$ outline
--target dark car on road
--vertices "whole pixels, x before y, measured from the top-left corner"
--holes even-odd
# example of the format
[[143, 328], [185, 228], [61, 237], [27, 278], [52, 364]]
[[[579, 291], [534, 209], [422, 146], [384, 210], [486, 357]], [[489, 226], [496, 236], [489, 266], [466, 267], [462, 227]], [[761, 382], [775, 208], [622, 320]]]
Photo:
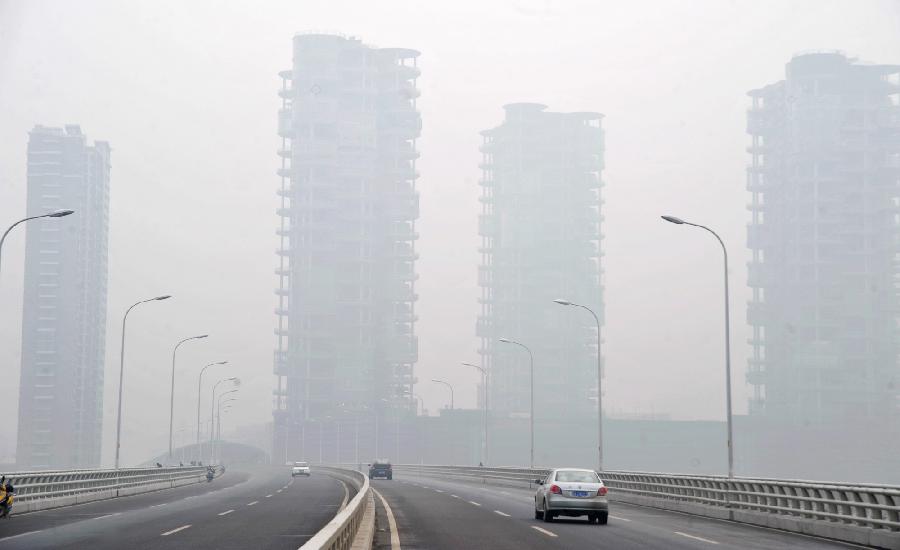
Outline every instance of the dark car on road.
[[389, 461], [383, 460], [378, 460], [371, 464], [370, 463], [369, 472], [369, 479], [382, 478], [389, 480], [392, 480], [392, 467]]

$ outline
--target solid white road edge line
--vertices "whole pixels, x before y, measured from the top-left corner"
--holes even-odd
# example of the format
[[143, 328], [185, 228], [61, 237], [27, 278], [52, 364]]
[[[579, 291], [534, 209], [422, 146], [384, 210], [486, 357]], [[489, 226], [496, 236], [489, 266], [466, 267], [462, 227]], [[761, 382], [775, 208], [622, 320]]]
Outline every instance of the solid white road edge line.
[[681, 532], [676, 531], [675, 534], [692, 539], [712, 544], [720, 544], [716, 541], [696, 536]]
[[9, 540], [28, 535], [41, 532], [41, 530], [37, 530], [35, 531], [31, 531], [10, 536], [2, 538], [0, 538], [0, 541], [4, 541]]
[[339, 507], [338, 512], [342, 511], [346, 506], [348, 502], [349, 498], [349, 491], [348, 487], [344, 481], [337, 480], [341, 483], [344, 491], [344, 496], [342, 502]]
[[223, 516], [231, 513], [235, 511], [232, 509], [229, 510], [225, 511], [218, 514], [219, 516]]
[[626, 518], [613, 515], [609, 515], [610, 518], [615, 519], [621, 521], [629, 522], [633, 520], [631, 520]]
[[391, 550], [401, 550], [398, 530], [395, 518], [389, 505], [384, 497], [378, 491], [373, 488], [372, 490], [379, 499], [383, 506], [387, 515], [390, 532]]
[[162, 533], [161, 536], [168, 536], [175, 533], [182, 531], [191, 527], [191, 523], [172, 530]]
[[537, 526], [531, 526], [531, 528], [548, 536], [556, 538], [557, 536], [556, 534]]

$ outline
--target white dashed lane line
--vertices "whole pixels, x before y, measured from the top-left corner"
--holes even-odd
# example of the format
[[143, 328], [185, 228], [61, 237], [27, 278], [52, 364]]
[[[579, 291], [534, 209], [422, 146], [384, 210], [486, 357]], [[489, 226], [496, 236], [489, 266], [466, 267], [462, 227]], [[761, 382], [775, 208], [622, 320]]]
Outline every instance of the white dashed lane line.
[[716, 541], [711, 540], [681, 532], [675, 532], [675, 534], [688, 538], [695, 540], [717, 545], [720, 544]]
[[264, 497], [266, 498], [270, 498], [274, 495], [273, 494], [269, 494]]
[[613, 515], [609, 515], [609, 518], [615, 519], [620, 521], [629, 522], [632, 520], [626, 518]]
[[510, 515], [498, 510], [495, 510], [494, 513], [504, 517], [510, 517]]
[[255, 505], [260, 501], [253, 501], [249, 503], [248, 502], [247, 506], [251, 506]]
[[191, 526], [192, 525], [188, 524], [172, 530], [162, 533], [161, 536], [168, 536], [184, 530], [190, 528]]
[[453, 494], [449, 495], [453, 498], [456, 498], [458, 499], [461, 498], [457, 495]]
[[444, 493], [444, 491], [439, 489], [433, 489], [437, 492], [440, 493]]
[[552, 532], [537, 526], [531, 526], [531, 528], [541, 533], [551, 537], [556, 538], [557, 536], [556, 534]]
[[225, 516], [235, 511], [232, 509], [225, 511], [218, 514], [220, 516]]
[[481, 504], [477, 502], [471, 501], [468, 502], [471, 504], [477, 506], [481, 506]]

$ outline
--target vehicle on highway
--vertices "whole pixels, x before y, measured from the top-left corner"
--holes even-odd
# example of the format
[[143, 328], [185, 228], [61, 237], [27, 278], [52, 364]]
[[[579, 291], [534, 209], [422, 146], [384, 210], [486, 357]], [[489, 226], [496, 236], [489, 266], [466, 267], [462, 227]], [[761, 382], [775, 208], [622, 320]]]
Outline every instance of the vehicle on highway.
[[215, 471], [214, 467], [208, 465], [206, 473], [206, 478], [208, 482], [210, 482], [214, 479], [215, 475]]
[[535, 519], [542, 519], [546, 522], [552, 522], [556, 516], [587, 516], [589, 522], [596, 522], [600, 524], [608, 524], [608, 509], [607, 488], [595, 471], [583, 469], [562, 468], [552, 470], [545, 479], [538, 479], [534, 482], [539, 486], [535, 494]]
[[294, 462], [292, 466], [292, 477], [300, 476], [304, 476], [309, 477], [311, 473], [310, 468], [308, 462], [304, 462]]
[[15, 494], [15, 489], [11, 482], [4, 476], [0, 480], [0, 518], [8, 518], [12, 509]]
[[369, 465], [369, 479], [382, 478], [392, 481], [392, 466], [389, 461], [382, 459], [376, 461]]

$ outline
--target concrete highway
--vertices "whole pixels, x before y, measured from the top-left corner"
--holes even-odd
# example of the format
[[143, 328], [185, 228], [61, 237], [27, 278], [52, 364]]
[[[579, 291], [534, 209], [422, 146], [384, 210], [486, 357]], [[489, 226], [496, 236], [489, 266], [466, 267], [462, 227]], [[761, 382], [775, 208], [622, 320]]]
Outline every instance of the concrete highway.
[[273, 549], [296, 550], [329, 521], [344, 502], [353, 496], [353, 489], [326, 475], [291, 478], [289, 468], [280, 467], [241, 472], [230, 469], [221, 477], [211, 482], [151, 493], [26, 514], [14, 514], [9, 520], [0, 520], [0, 549], [120, 549], [134, 550], [163, 548], [180, 549]]
[[[642, 507], [611, 502], [609, 525], [588, 524], [583, 518], [561, 518], [549, 523], [534, 519], [533, 491], [395, 473], [394, 481], [376, 480], [372, 485], [388, 504], [396, 527], [395, 540], [403, 550], [419, 549], [520, 550], [524, 548], [571, 549], [749, 549], [770, 550], [861, 548], [856, 546], [772, 530]], [[378, 528], [375, 547], [381, 550], [397, 550], [391, 543], [391, 523], [386, 510], [376, 495]]]

